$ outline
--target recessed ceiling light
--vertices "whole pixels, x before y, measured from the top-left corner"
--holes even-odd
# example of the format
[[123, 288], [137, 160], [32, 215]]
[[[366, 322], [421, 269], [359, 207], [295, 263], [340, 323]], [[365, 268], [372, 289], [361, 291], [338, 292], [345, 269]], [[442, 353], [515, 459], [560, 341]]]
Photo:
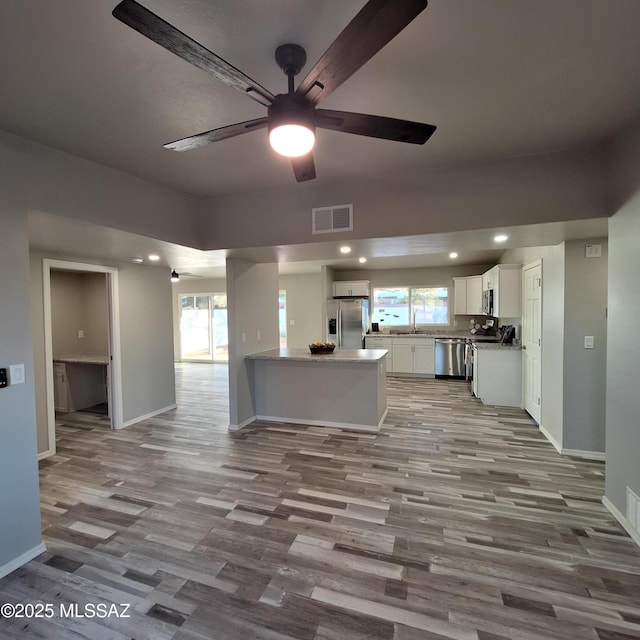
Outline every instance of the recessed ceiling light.
[[494, 241], [497, 242], [505, 242], [508, 238], [508, 236], [503, 234], [499, 234], [494, 237]]
[[347, 246], [344, 246], [340, 247], [340, 252], [344, 254], [347, 254], [351, 252], [351, 247]]
[[360, 257], [359, 259], [359, 263], [363, 263], [362, 264], [367, 262], [367, 258], [365, 257]]
[[152, 261], [156, 261], [160, 260], [160, 256], [156, 254], [151, 254], [147, 257]]
[[458, 253], [454, 252], [452, 252], [449, 254], [449, 258], [454, 259], [458, 257]]
[[138, 264], [143, 263], [143, 258], [139, 257], [131, 257], [130, 260], [131, 263]]

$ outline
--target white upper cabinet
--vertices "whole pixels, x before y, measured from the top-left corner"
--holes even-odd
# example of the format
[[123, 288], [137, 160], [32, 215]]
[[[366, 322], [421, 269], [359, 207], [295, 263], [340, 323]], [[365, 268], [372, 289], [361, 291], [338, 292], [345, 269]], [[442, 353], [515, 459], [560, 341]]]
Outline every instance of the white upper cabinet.
[[514, 318], [521, 317], [522, 313], [521, 286], [521, 265], [507, 264], [500, 264], [495, 266], [482, 276], [483, 290], [493, 289], [493, 317]]
[[459, 315], [472, 315], [482, 313], [482, 276], [473, 276], [458, 278], [454, 278], [454, 314]]
[[333, 283], [333, 297], [369, 297], [370, 293], [370, 281], [337, 281]]

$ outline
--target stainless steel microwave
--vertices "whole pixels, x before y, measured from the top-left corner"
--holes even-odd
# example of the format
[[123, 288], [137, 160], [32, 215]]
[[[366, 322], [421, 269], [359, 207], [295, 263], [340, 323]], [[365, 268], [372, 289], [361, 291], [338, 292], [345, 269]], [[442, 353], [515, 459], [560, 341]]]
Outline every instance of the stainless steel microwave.
[[484, 315], [493, 316], [494, 314], [494, 293], [493, 289], [488, 289], [483, 291], [482, 298], [482, 311]]

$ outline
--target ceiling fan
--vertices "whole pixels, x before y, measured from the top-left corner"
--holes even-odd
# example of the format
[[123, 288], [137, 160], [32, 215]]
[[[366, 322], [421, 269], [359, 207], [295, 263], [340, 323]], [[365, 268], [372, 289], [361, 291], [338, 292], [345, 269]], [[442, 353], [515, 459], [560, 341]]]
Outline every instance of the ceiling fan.
[[277, 153], [290, 157], [297, 183], [313, 179], [317, 176], [312, 152], [316, 127], [342, 132], [414, 144], [424, 144], [437, 128], [432, 125], [386, 117], [315, 108], [317, 104], [336, 89], [398, 34], [427, 6], [427, 0], [369, 0], [331, 45], [302, 81], [294, 89], [294, 78], [306, 64], [306, 51], [298, 44], [285, 44], [278, 47], [275, 54], [276, 61], [288, 78], [288, 93], [275, 95], [224, 60], [134, 0], [122, 0], [113, 11], [114, 17], [168, 50], [267, 107], [267, 116], [215, 129], [165, 144], [166, 149], [184, 151], [267, 127], [271, 145]]

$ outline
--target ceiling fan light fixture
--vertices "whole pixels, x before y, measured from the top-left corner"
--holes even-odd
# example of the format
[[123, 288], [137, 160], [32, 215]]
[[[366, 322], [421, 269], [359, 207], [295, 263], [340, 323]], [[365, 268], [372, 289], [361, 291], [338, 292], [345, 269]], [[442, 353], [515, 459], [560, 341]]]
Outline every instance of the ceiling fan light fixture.
[[174, 283], [178, 283], [179, 281], [179, 275], [174, 269], [171, 273], [171, 282]]
[[306, 99], [295, 94], [279, 94], [268, 109], [268, 126], [270, 143], [275, 152], [287, 157], [300, 157], [306, 155], [312, 150], [315, 143], [315, 108]]
[[315, 135], [313, 131], [305, 126], [297, 124], [284, 124], [276, 127], [270, 131], [269, 136], [271, 146], [278, 154], [288, 157], [297, 157], [304, 156], [312, 150], [315, 142]]

